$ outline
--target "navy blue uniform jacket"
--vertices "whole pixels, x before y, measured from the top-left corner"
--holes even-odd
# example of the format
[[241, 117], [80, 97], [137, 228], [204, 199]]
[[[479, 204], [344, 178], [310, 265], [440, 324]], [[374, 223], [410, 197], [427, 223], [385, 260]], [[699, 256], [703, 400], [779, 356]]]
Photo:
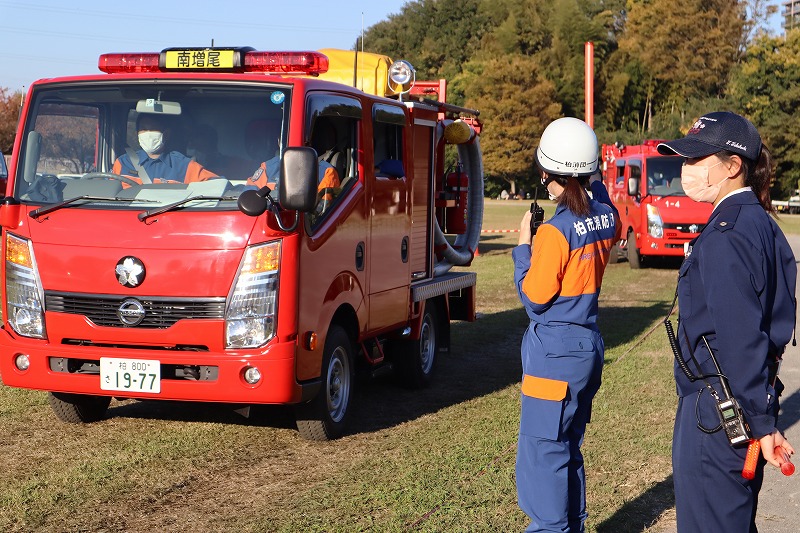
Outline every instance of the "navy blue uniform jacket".
[[[680, 312], [678, 334], [682, 356], [686, 362], [690, 360], [690, 353], [694, 353], [704, 373], [715, 373], [714, 367], [701, 336], [705, 336], [729, 382], [733, 394], [740, 403], [755, 439], [775, 431], [778, 407], [775, 390], [768, 382], [768, 361], [783, 353], [784, 346], [793, 338], [796, 308], [795, 289], [797, 267], [793, 253], [783, 233], [760, 205], [754, 193], [749, 190], [727, 197], [716, 207], [707, 226], [693, 244], [692, 250], [679, 271], [678, 296]], [[703, 381], [690, 382], [676, 364], [675, 375], [679, 396], [686, 396], [704, 387]], [[706, 426], [713, 427], [719, 421], [706, 421]], [[697, 375], [697, 369], [692, 361], [688, 366]], [[714, 377], [709, 382], [718, 383]]]

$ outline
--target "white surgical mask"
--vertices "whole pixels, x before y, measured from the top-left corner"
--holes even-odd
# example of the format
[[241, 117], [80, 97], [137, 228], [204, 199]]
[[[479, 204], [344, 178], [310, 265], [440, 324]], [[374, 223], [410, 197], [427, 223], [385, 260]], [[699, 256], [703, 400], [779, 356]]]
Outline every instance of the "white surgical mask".
[[138, 133], [138, 141], [143, 150], [149, 155], [155, 154], [160, 152], [164, 145], [163, 136], [163, 132], [155, 131], [143, 131]]
[[553, 201], [557, 201], [559, 197], [550, 192], [547, 182], [547, 181], [543, 176], [541, 179], [542, 186], [543, 184], [548, 194], [549, 200]]
[[684, 164], [681, 171], [681, 183], [684, 190], [688, 197], [695, 201], [700, 202], [713, 203], [719, 194], [724, 178], [715, 184], [710, 184], [709, 179], [709, 175], [710, 169], [722, 164], [722, 160], [716, 164], [709, 167], [708, 166], [690, 165]]

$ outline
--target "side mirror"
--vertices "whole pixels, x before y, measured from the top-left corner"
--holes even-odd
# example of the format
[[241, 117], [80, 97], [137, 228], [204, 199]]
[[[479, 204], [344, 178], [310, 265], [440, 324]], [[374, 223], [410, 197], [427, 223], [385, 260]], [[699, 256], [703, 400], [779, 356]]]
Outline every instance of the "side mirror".
[[0, 226], [10, 229], [14, 229], [18, 227], [21, 208], [20, 203], [15, 199], [11, 197], [4, 197], [0, 203]]
[[240, 211], [249, 216], [259, 216], [265, 212], [268, 206], [268, 201], [266, 197], [269, 193], [269, 189], [267, 187], [263, 187], [259, 190], [251, 189], [247, 190], [241, 193], [238, 199], [237, 204]]
[[28, 135], [25, 152], [25, 160], [23, 170], [23, 176], [26, 183], [34, 183], [36, 176], [36, 172], [41, 152], [42, 135], [38, 132], [34, 130], [31, 130]]
[[319, 170], [317, 152], [311, 147], [289, 147], [284, 152], [281, 163], [282, 167], [278, 181], [279, 201], [282, 208], [304, 212], [310, 212], [315, 208], [317, 201], [317, 189]]
[[639, 193], [639, 179], [631, 177], [628, 181], [628, 188], [627, 192], [629, 196], [637, 196]]

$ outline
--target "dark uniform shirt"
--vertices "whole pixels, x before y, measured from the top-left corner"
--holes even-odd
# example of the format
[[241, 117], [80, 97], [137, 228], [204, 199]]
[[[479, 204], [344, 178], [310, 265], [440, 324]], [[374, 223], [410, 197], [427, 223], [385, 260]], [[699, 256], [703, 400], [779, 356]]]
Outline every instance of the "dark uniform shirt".
[[[760, 438], [774, 431], [777, 413], [776, 392], [768, 382], [768, 364], [783, 352], [784, 347], [793, 337], [796, 310], [795, 289], [797, 269], [793, 253], [783, 233], [764, 210], [751, 189], [728, 196], [716, 207], [709, 222], [694, 243], [679, 272], [678, 295], [680, 312], [678, 334], [681, 354], [695, 375], [697, 370], [689, 356], [693, 353], [704, 374], [716, 373], [702, 336], [706, 338], [729, 382], [732, 393], [742, 407], [754, 437]], [[676, 364], [675, 374], [679, 396], [686, 396], [706, 386], [700, 379], [692, 384]], [[718, 381], [712, 377], [709, 381], [718, 386]]]
[[[207, 180], [218, 176], [208, 170], [190, 158], [176, 151], [169, 152], [161, 155], [157, 158], [150, 158], [144, 150], [140, 149], [136, 153], [139, 163], [152, 182], [170, 182], [187, 183]], [[139, 178], [138, 173], [130, 158], [129, 154], [125, 153], [114, 162], [113, 171], [116, 174]]]

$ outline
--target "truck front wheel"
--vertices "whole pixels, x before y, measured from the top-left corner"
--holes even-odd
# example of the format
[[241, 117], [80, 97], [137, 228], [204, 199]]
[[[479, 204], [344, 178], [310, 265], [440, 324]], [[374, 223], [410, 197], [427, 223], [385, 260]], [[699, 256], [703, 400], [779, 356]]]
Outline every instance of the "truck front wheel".
[[352, 350], [350, 340], [344, 329], [334, 324], [329, 331], [326, 339], [322, 365], [322, 388], [315, 398], [309, 402], [296, 406], [296, 423], [302, 437], [309, 440], [323, 441], [337, 438], [343, 434], [348, 416], [354, 381]]
[[74, 423], [88, 423], [98, 421], [103, 419], [110, 403], [111, 397], [75, 394], [59, 393], [51, 392], [49, 395], [49, 402], [57, 418], [63, 422]]
[[630, 268], [633, 269], [641, 269], [641, 255], [639, 251], [635, 233], [632, 229], [628, 234], [627, 241], [627, 256]]
[[616, 241], [612, 246], [610, 250], [608, 264], [617, 264], [620, 258], [620, 254], [619, 241]]

